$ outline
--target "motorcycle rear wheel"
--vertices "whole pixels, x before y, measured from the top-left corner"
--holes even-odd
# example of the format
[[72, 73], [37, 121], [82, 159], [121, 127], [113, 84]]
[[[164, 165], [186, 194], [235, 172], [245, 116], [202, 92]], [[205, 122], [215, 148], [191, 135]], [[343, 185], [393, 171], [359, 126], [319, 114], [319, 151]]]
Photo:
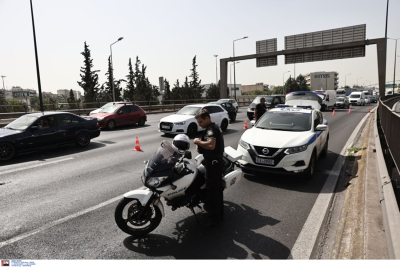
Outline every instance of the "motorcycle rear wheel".
[[160, 209], [156, 206], [151, 204], [141, 219], [138, 219], [137, 216], [144, 207], [137, 199], [123, 198], [119, 203], [116, 208], [115, 213], [115, 220], [118, 227], [124, 232], [130, 235], [135, 236], [140, 236], [145, 235], [155, 230], [161, 221], [162, 215]]

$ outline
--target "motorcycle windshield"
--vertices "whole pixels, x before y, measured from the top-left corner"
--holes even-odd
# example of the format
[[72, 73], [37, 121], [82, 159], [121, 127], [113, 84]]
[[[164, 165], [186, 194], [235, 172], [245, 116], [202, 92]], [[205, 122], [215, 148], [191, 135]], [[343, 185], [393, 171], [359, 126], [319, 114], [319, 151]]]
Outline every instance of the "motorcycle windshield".
[[182, 155], [177, 152], [174, 148], [170, 142], [164, 140], [161, 144], [161, 145], [158, 149], [149, 160], [148, 167], [152, 168], [152, 172], [161, 172], [167, 170], [172, 170], [175, 164], [179, 160]]

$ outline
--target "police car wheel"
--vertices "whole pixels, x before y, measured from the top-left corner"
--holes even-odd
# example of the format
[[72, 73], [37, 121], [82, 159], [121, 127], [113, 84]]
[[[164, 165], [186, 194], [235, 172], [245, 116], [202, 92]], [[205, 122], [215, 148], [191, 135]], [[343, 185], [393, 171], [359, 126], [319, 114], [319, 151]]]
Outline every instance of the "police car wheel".
[[221, 124], [221, 127], [220, 127], [222, 131], [226, 131], [228, 126], [228, 121], [225, 119], [224, 119]]

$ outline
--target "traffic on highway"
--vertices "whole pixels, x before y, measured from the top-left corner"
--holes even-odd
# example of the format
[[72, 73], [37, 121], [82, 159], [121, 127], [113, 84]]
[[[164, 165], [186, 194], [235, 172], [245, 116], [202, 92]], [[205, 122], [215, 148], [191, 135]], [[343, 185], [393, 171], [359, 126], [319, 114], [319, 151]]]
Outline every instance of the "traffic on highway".
[[[344, 109], [323, 112], [319, 110], [318, 102], [298, 93], [292, 100], [269, 109], [253, 126], [246, 129], [248, 107], [239, 107], [236, 119], [228, 125], [229, 113], [217, 104], [195, 105], [186, 106], [176, 113], [146, 114], [146, 123], [130, 124], [110, 128], [105, 125], [100, 134], [99, 125], [94, 124], [99, 134], [92, 136], [84, 149], [72, 146], [49, 148], [3, 161], [0, 170], [0, 183], [3, 190], [1, 212], [6, 215], [1, 222], [0, 254], [9, 258], [62, 259], [98, 258], [107, 259], [121, 258], [130, 259], [206, 258], [225, 259], [267, 258], [286, 259], [297, 252], [293, 250], [301, 234], [304, 225], [325, 182], [335, 172], [334, 163], [341, 157], [340, 153], [347, 140], [355, 128], [354, 121], [360, 121], [374, 105], [353, 107], [350, 114]], [[194, 116], [201, 108], [215, 108], [217, 117], [213, 118], [223, 131], [225, 145], [241, 156], [231, 152], [226, 154], [229, 163], [225, 177], [224, 205], [225, 217], [219, 228], [203, 228], [198, 222], [207, 213], [189, 201], [176, 206], [172, 200], [184, 192], [196, 175], [199, 164], [188, 155], [172, 160], [173, 165], [182, 164], [192, 172], [182, 173], [183, 183], [170, 184], [163, 178], [145, 174], [162, 161], [150, 161], [157, 151], [164, 155], [177, 133], [189, 134], [191, 141], [200, 135], [201, 127], [189, 128], [195, 123]], [[149, 203], [144, 189], [132, 194], [143, 203], [132, 205], [128, 218], [120, 218], [115, 222], [114, 214], [122, 195], [129, 198], [128, 191], [145, 185], [156, 193], [160, 187], [160, 198]], [[157, 220], [157, 225], [136, 240], [134, 232], [123, 226], [128, 219], [135, 227], [146, 226], [147, 221]], [[132, 218], [147, 203], [153, 205], [155, 214], [149, 213], [139, 221]], [[7, 126], [2, 131], [16, 131], [19, 119]], [[39, 117], [34, 117], [19, 132], [32, 128]], [[94, 116], [83, 118], [76, 116], [83, 123], [97, 122]], [[188, 151], [194, 157], [199, 156], [193, 144]], [[140, 144], [141, 151], [134, 150], [136, 139]], [[79, 142], [80, 137], [70, 137], [71, 143]], [[67, 113], [45, 114], [56, 117]], [[320, 226], [316, 225], [314, 231], [319, 231]], [[33, 134], [40, 129], [33, 128]], [[186, 206], [190, 209], [180, 209]]]

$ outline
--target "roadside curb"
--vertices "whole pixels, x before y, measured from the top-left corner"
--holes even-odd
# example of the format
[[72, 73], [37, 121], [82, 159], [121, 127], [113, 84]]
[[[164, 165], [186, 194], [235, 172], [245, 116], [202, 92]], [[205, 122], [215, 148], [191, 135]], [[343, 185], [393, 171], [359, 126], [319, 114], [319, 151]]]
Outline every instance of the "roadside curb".
[[[376, 152], [376, 157], [377, 177], [379, 189], [380, 200], [383, 216], [383, 220], [387, 243], [389, 256], [390, 259], [400, 259], [400, 215], [399, 210], [392, 186], [390, 177], [386, 168], [386, 164], [384, 160], [383, 153], [379, 137], [379, 134], [376, 122], [374, 125], [374, 132]], [[375, 121], [377, 121], [377, 114], [375, 114]]]

